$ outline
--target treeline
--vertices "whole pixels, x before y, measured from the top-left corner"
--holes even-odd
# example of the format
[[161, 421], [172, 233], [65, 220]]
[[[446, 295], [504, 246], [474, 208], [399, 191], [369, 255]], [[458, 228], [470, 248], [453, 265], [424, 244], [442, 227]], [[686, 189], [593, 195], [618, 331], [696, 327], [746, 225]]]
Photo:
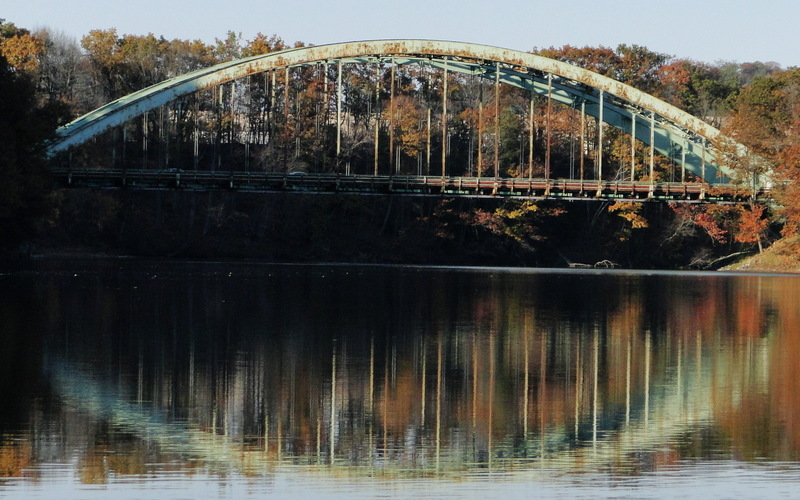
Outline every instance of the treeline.
[[[704, 63], [657, 53], [633, 44], [615, 48], [565, 47], [535, 50], [541, 55], [573, 63], [637, 87], [706, 120], [751, 149], [751, 156], [730, 155], [725, 161], [748, 174], [768, 172], [772, 176], [780, 209], [773, 211], [754, 203], [746, 207], [697, 206], [668, 208], [618, 203], [575, 205], [511, 203], [496, 207], [443, 201], [440, 205], [416, 204], [401, 217], [385, 215], [392, 203], [377, 207], [375, 220], [392, 220], [398, 224], [378, 224], [382, 235], [392, 228], [394, 241], [406, 241], [409, 234], [427, 230], [432, 247], [456, 243], [455, 256], [467, 246], [478, 256], [494, 253], [498, 244], [510, 251], [512, 263], [554, 264], [552, 255], [562, 255], [562, 261], [613, 259], [627, 265], [704, 266], [722, 256], [761, 247], [779, 234], [795, 235], [800, 227], [800, 190], [795, 179], [800, 173], [800, 72], [771, 63]], [[113, 29], [91, 31], [79, 41], [49, 29], [32, 32], [0, 20], [0, 49], [3, 85], [13, 85], [7, 94], [21, 97], [3, 101], [2, 128], [3, 189], [16, 191], [0, 199], [0, 219], [4, 227], [16, 227], [15, 237], [3, 240], [11, 248], [35, 234], [60, 235], [49, 245], [65, 244], [64, 234], [83, 234], [83, 245], [68, 237], [70, 245], [92, 247], [101, 241], [109, 251], [132, 251], [124, 228], [132, 226], [121, 209], [124, 199], [94, 196], [92, 200], [72, 200], [87, 194], [50, 192], [44, 183], [43, 145], [55, 126], [119, 97], [177, 75], [228, 60], [289, 48], [280, 37], [259, 35], [248, 41], [231, 32], [211, 44], [146, 35], [120, 35]], [[411, 173], [426, 169], [437, 172], [440, 154], [426, 154], [425, 113], [441, 102], [442, 74], [404, 66], [397, 69], [394, 104], [388, 108], [389, 71], [347, 69], [347, 133], [340, 152], [334, 150], [330, 122], [319, 118], [330, 112], [333, 97], [322, 84], [333, 78], [312, 68], [277, 80], [248, 82], [246, 119], [234, 117], [240, 90], [232, 88], [210, 95], [213, 107], [192, 96], [178, 104], [172, 115], [195, 113], [195, 123], [203, 121], [207, 152], [195, 153], [193, 168], [219, 168], [228, 156], [243, 155], [252, 168], [298, 170], [372, 172], [373, 122], [378, 107], [392, 124], [381, 129], [379, 155], [398, 172]], [[433, 148], [448, 148], [448, 169], [454, 175], [540, 175], [552, 163], [554, 176], [578, 176], [576, 110], [563, 106], [536, 105], [533, 117], [527, 115], [529, 94], [514, 88], [500, 87], [497, 98], [489, 99], [491, 87], [468, 77], [454, 75], [448, 94], [450, 101], [447, 143], [433, 133]], [[181, 225], [187, 217], [235, 221], [257, 218], [252, 212], [237, 211], [235, 202], [219, 205], [207, 197], [200, 206], [197, 198], [172, 212], [157, 210], [160, 218], [150, 225]], [[645, 146], [631, 154], [629, 138], [611, 129], [604, 136], [603, 165], [617, 165], [605, 175], [618, 175], [635, 163], [637, 179], [647, 179]], [[190, 153], [177, 150], [195, 132], [175, 126], [175, 142], [141, 160], [160, 169]], [[677, 170], [670, 158], [657, 159], [656, 180], [675, 180]], [[586, 178], [590, 178], [598, 145], [589, 140], [585, 157]], [[535, 123], [533, 164], [528, 161], [527, 123]], [[500, 133], [481, 142], [475, 130], [490, 130], [497, 115]], [[139, 134], [155, 134], [160, 125], [139, 125]], [[112, 153], [102, 142], [86, 157]], [[568, 230], [556, 231], [546, 226], [570, 221]], [[598, 237], [590, 252], [583, 243], [589, 234]], [[198, 248], [197, 242], [186, 241], [175, 248]], [[649, 257], [655, 247], [662, 256], [651, 262]], [[272, 217], [293, 217], [292, 213], [273, 212]], [[204, 223], [206, 239], [214, 224]], [[553, 216], [560, 222], [545, 223], [542, 219]], [[413, 260], [426, 260], [420, 249]], [[292, 93], [293, 103], [279, 100]], [[243, 246], [227, 236], [227, 244]], [[309, 220], [309, 228], [324, 222]], [[91, 204], [93, 213], [80, 212]], [[84, 222], [101, 218], [102, 224]], [[492, 149], [495, 140], [504, 147]]]

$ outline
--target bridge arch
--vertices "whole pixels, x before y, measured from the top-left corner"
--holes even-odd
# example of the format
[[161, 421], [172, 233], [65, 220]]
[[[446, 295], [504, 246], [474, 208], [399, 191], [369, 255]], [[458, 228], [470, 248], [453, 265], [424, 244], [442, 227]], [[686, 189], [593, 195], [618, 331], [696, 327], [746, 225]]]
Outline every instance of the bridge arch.
[[340, 43], [291, 49], [223, 63], [178, 76], [120, 98], [82, 116], [58, 130], [58, 138], [50, 145], [49, 152], [54, 154], [83, 143], [103, 132], [141, 114], [188, 94], [257, 73], [327, 62], [347, 64], [373, 62], [403, 64], [427, 64], [447, 71], [471, 74], [515, 86], [572, 106], [581, 105], [587, 114], [623, 131], [668, 157], [679, 154], [686, 169], [711, 183], [730, 182], [733, 172], [716, 162], [712, 145], [720, 136], [720, 131], [690, 114], [633, 87], [577, 66], [525, 52], [471, 43], [428, 40], [377, 40]]

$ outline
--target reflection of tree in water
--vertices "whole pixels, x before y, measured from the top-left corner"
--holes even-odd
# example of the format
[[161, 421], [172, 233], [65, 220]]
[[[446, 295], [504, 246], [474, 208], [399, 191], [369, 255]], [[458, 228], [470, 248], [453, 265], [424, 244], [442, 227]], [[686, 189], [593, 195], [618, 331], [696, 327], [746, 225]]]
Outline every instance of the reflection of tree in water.
[[[59, 348], [67, 361], [60, 378], [86, 376], [57, 390], [69, 405], [58, 418], [65, 419], [76, 409], [89, 416], [97, 436], [106, 435], [108, 449], [121, 446], [120, 433], [153, 442], [164, 456], [249, 467], [278, 460], [301, 464], [335, 464], [419, 473], [480, 467], [508, 470], [534, 463], [563, 467], [628, 471], [649, 470], [685, 457], [754, 456], [794, 460], [800, 448], [775, 417], [791, 419], [794, 406], [783, 383], [796, 365], [790, 353], [792, 312], [782, 287], [751, 286], [750, 279], [649, 277], [617, 275], [480, 273], [389, 269], [281, 269], [268, 276], [257, 273], [234, 279], [221, 274], [172, 278], [128, 279], [56, 299], [71, 339]], [[92, 397], [68, 391], [94, 383], [106, 404], [87, 405]], [[102, 304], [95, 319], [77, 313], [89, 304]], [[116, 335], [101, 334], [111, 324]]]

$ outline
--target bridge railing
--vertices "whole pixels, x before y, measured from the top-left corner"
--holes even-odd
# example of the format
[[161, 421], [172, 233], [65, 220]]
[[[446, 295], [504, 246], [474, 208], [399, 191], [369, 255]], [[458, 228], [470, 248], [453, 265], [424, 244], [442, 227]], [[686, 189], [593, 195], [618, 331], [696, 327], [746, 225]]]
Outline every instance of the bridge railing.
[[[199, 171], [128, 169], [77, 169], [57, 168], [52, 171], [56, 185], [67, 187], [160, 190], [174, 189], [200, 191], [219, 190], [259, 193], [281, 193], [391, 195], [457, 197], [584, 200], [695, 202], [734, 203], [746, 201], [749, 196], [736, 186], [730, 185], [713, 187], [701, 182], [666, 182], [523, 178], [415, 176], [403, 175], [350, 175], [292, 172]], [[759, 195], [763, 197], [769, 194], [762, 191]]]

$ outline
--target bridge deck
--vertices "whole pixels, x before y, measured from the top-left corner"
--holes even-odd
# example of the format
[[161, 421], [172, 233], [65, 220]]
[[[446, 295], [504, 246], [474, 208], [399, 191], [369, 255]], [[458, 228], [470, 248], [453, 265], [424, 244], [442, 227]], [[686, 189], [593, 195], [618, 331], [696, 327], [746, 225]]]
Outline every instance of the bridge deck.
[[734, 185], [713, 185], [697, 182], [672, 182], [622, 181], [528, 178], [347, 175], [332, 174], [224, 171], [137, 170], [81, 169], [52, 169], [54, 179], [59, 186], [116, 189], [173, 190], [207, 191], [212, 190], [230, 190], [242, 192], [269, 193], [344, 194], [373, 195], [441, 196], [453, 197], [587, 200], [698, 202], [732, 203], [744, 201], [744, 194]]

